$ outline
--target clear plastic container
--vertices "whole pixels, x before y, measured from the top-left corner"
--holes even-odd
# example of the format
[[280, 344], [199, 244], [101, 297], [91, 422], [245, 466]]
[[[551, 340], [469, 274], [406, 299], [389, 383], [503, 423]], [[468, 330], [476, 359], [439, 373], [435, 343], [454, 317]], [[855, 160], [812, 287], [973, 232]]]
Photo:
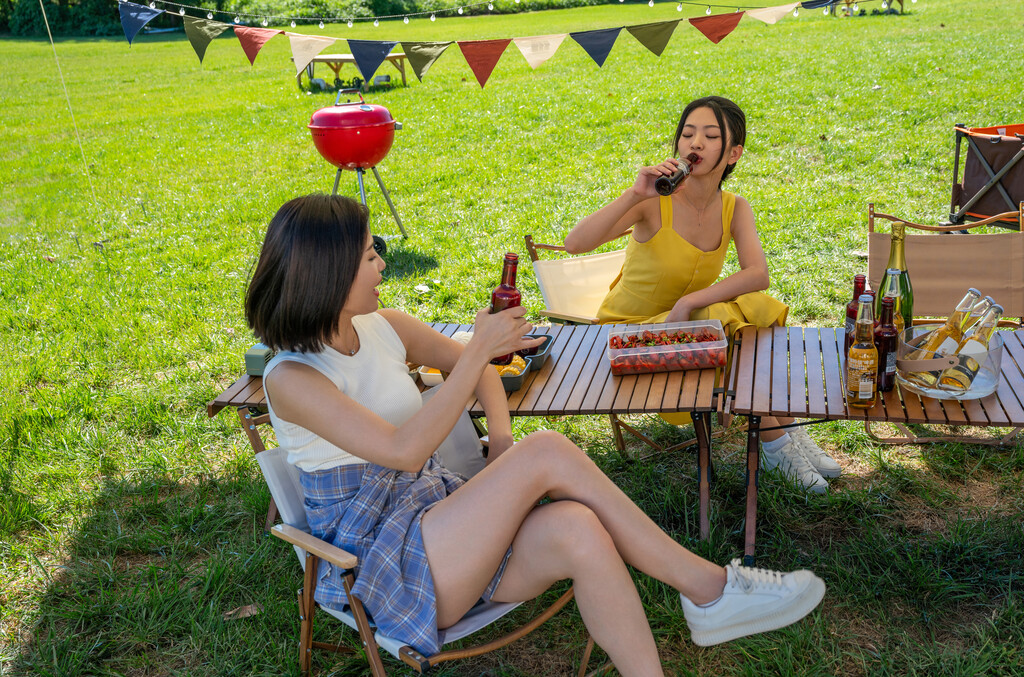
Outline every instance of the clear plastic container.
[[995, 392], [998, 386], [1003, 349], [1000, 332], [994, 332], [989, 342], [989, 348], [981, 359], [977, 360], [982, 365], [967, 391], [953, 391], [941, 388], [937, 382], [930, 385], [926, 383], [932, 378], [923, 376], [912, 377], [911, 374], [924, 372], [936, 376], [945, 368], [950, 365], [949, 359], [933, 358], [934, 370], [927, 371], [921, 364], [911, 365], [907, 359], [928, 334], [942, 325], [920, 325], [905, 329], [900, 336], [897, 354], [897, 370], [896, 379], [901, 388], [924, 397], [930, 397], [942, 400], [969, 400], [983, 398]]
[[[727, 357], [727, 340], [720, 320], [704, 320], [683, 322], [636, 325], [632, 325], [609, 331], [608, 355], [612, 373], [616, 375], [643, 374], [667, 371], [724, 367]], [[633, 336], [653, 342], [680, 331], [713, 339], [691, 343], [670, 343], [663, 345], [646, 345], [629, 348], [616, 348], [617, 341], [625, 342]]]

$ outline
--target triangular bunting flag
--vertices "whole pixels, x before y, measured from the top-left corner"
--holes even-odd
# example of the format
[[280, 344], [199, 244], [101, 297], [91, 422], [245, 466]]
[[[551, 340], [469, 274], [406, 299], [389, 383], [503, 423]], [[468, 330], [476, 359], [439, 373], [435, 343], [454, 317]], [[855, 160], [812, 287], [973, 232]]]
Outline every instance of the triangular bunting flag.
[[348, 45], [364, 81], [369, 82], [388, 54], [397, 43], [396, 41], [380, 41], [347, 39]]
[[563, 33], [550, 35], [517, 38], [513, 40], [532, 69], [536, 69], [552, 57], [567, 35]]
[[511, 39], [497, 39], [495, 40], [457, 41], [459, 46], [467, 62], [473, 71], [481, 87], [485, 86], [486, 82]]
[[630, 26], [625, 27], [644, 46], [657, 56], [661, 56], [680, 20], [669, 21]]
[[419, 81], [422, 81], [424, 75], [431, 65], [436, 61], [452, 42], [424, 42], [404, 41], [401, 45], [411, 66]]
[[622, 28], [613, 28], [569, 33], [573, 38], [601, 68]]
[[690, 18], [689, 22], [710, 40], [714, 43], [717, 44], [735, 29], [743, 15], [743, 12], [733, 12], [733, 13], [694, 18]]
[[256, 57], [264, 45], [274, 36], [284, 32], [276, 29], [234, 26], [235, 33], [238, 38], [247, 57], [253, 66]]
[[119, 11], [123, 29], [126, 37], [130, 45], [137, 34], [147, 23], [164, 12], [164, 10], [159, 10], [129, 2], [119, 2]]
[[801, 8], [812, 9], [820, 8], [838, 3], [839, 0], [806, 0], [799, 3]]
[[795, 2], [786, 5], [746, 10], [746, 14], [751, 17], [767, 24], [774, 24], [779, 20], [798, 6], [800, 2]]
[[189, 41], [202, 64], [206, 49], [211, 41], [227, 29], [230, 25], [185, 15], [183, 18], [185, 31]]
[[336, 39], [322, 36], [314, 36], [302, 34], [286, 33], [289, 39], [292, 52], [292, 56], [297, 75], [308, 66], [312, 59], [337, 40]]

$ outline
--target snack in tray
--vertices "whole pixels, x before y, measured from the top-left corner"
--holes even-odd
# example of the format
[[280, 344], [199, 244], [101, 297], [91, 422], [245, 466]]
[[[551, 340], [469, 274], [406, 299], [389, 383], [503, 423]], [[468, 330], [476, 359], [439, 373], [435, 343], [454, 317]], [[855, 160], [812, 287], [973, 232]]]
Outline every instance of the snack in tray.
[[610, 335], [609, 340], [611, 370], [614, 375], [624, 375], [679, 370], [712, 368], [724, 366], [726, 361], [726, 343], [720, 335], [709, 329], [699, 328], [691, 332], [682, 330], [648, 330], [622, 335]]
[[520, 355], [516, 354], [508, 365], [493, 365], [498, 372], [499, 376], [517, 376], [522, 373], [526, 366], [526, 362]]

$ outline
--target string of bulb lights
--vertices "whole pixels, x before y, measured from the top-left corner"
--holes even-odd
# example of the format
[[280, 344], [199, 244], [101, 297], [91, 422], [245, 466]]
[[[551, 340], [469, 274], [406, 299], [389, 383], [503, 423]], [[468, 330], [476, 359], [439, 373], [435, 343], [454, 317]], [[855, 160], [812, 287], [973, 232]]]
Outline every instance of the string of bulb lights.
[[[184, 16], [187, 10], [192, 10], [198, 15], [205, 11], [207, 20], [214, 20], [215, 15], [233, 16], [232, 24], [240, 24], [244, 21], [256, 20], [265, 27], [272, 23], [288, 23], [293, 29], [300, 23], [316, 23], [321, 30], [328, 23], [346, 23], [348, 27], [353, 27], [356, 22], [367, 22], [372, 21], [374, 26], [379, 26], [381, 20], [402, 19], [405, 24], [409, 23], [411, 18], [429, 17], [430, 21], [435, 21], [438, 14], [452, 14], [463, 15], [466, 10], [484, 6], [491, 12], [494, 8], [493, 0], [484, 0], [455, 7], [398, 14], [367, 17], [352, 17], [346, 18], [306, 16], [288, 16], [232, 12], [228, 12], [180, 3], [169, 0], [151, 0], [148, 7], [155, 9], [160, 5], [177, 9], [179, 15]], [[681, 12], [684, 6], [706, 7], [705, 14], [710, 16], [713, 12], [713, 8], [726, 9], [738, 12], [750, 9], [761, 9], [761, 6], [745, 6], [710, 4], [685, 0], [677, 1], [676, 11]], [[823, 7], [823, 13], [827, 15], [841, 0]], [[889, 8], [890, 0], [881, 0], [881, 7], [883, 11]], [[854, 14], [859, 12], [859, 3], [854, 3], [851, 8]], [[793, 17], [798, 17], [800, 8], [798, 5], [793, 12]], [[648, 7], [655, 7], [655, 0], [648, 0]], [[514, 0], [515, 4], [519, 4], [521, 0]], [[869, 3], [874, 0], [864, 0]], [[625, 0], [618, 0], [623, 4]], [[917, 0], [910, 0], [915, 4]]]

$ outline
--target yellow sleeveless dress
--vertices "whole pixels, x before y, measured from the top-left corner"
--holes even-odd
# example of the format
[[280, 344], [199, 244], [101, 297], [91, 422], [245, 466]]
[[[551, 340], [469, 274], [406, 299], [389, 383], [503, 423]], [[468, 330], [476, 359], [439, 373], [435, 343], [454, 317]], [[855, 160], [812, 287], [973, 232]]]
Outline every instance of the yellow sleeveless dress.
[[[731, 238], [731, 226], [736, 200], [735, 194], [722, 191], [722, 238], [718, 249], [705, 252], [684, 239], [672, 227], [672, 204], [670, 196], [660, 197], [661, 227], [649, 241], [639, 242], [630, 236], [623, 265], [619, 275], [613, 282], [597, 313], [600, 324], [646, 324], [663, 322], [677, 300], [685, 295], [710, 286], [721, 274]], [[752, 292], [693, 311], [690, 320], [719, 319], [729, 337], [741, 327], [750, 325], [765, 327], [775, 324], [784, 325], [788, 314], [788, 306], [762, 292]], [[690, 422], [689, 414], [668, 414], [663, 416], [668, 422], [680, 425]]]

